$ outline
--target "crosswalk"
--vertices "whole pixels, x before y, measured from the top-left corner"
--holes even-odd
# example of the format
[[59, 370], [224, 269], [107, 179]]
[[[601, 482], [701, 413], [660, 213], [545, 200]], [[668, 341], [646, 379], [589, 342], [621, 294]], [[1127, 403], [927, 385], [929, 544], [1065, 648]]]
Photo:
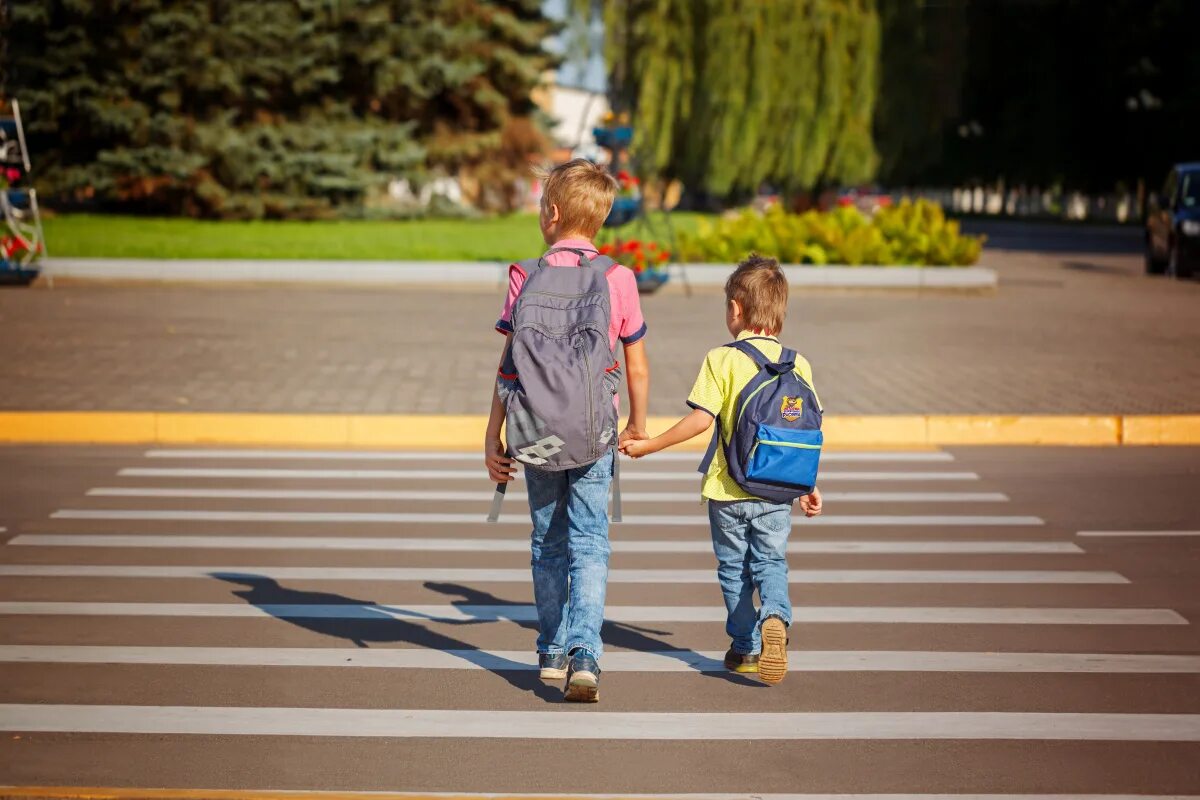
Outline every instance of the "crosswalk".
[[[597, 708], [570, 708], [536, 678], [526, 515], [520, 490], [512, 491], [499, 525], [484, 524], [490, 490], [474, 453], [164, 448], [126, 454], [92, 485], [75, 485], [38, 524], [0, 526], [0, 668], [13, 677], [0, 690], [0, 731], [37, 738], [49, 750], [43, 766], [23, 765], [44, 784], [204, 785], [186, 763], [197, 753], [222, 753], [231, 770], [211, 788], [336, 788], [521, 793], [625, 792], [655, 796], [710, 796], [967, 797], [1120, 796], [1124, 783], [1106, 794], [1091, 777], [1099, 764], [1167, 759], [1162, 775], [1187, 776], [1182, 757], [1200, 756], [1200, 656], [1182, 646], [1192, 627], [1178, 610], [1144, 601], [1136, 581], [1088, 550], [1087, 539], [1052, 524], [946, 452], [830, 452], [826, 517], [797, 520], [789, 550], [794, 601], [792, 677], [771, 690], [723, 671], [723, 617], [703, 510], [697, 506], [695, 454], [673, 453], [627, 465], [622, 475], [634, 512], [615, 527], [607, 611], [604, 702]], [[80, 738], [123, 752], [122, 765], [80, 766], [91, 781], [63, 772]], [[764, 772], [749, 766], [756, 741], [791, 759]], [[550, 763], [588, 762], [588, 773], [530, 769], [551, 741]], [[1013, 781], [1009, 772], [1041, 768], [1037, 781]], [[870, 758], [870, 780], [858, 768], [834, 770]], [[932, 767], [944, 758], [959, 766], [949, 774]], [[397, 748], [389, 759], [372, 742]]]

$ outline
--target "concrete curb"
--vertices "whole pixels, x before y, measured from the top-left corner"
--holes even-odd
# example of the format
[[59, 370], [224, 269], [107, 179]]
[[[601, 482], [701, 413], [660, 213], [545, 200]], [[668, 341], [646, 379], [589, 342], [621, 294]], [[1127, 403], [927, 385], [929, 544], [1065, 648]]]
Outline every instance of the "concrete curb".
[[[507, 263], [498, 262], [272, 260], [51, 258], [44, 261], [43, 274], [49, 278], [182, 282], [250, 282], [377, 285], [451, 284], [456, 285], [494, 287], [504, 285]], [[791, 285], [801, 288], [880, 289], [936, 289], [969, 290], [994, 289], [998, 283], [996, 271], [982, 267], [929, 268], [898, 266], [822, 266], [784, 265]], [[674, 282], [685, 280], [696, 287], [722, 287], [732, 267], [726, 264], [679, 264], [669, 267]]]
[[[119, 444], [188, 444], [384, 448], [423, 450], [475, 450], [482, 442], [487, 418], [477, 415], [406, 415], [181, 413], [161, 412], [0, 412], [0, 443]], [[1200, 445], [1200, 415], [873, 415], [827, 417], [824, 428], [830, 448], [873, 446], [920, 447], [948, 445], [1036, 445], [1057, 446]], [[652, 435], [668, 429], [677, 419], [653, 416], [648, 423]], [[685, 445], [684, 449], [703, 450], [707, 438], [701, 436]]]

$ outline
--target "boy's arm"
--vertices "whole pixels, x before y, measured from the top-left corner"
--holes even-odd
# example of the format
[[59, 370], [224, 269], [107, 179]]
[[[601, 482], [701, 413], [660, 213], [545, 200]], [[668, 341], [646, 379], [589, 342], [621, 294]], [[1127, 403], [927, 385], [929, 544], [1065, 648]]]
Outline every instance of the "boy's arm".
[[640, 339], [624, 346], [626, 369], [630, 406], [629, 418], [625, 430], [620, 434], [619, 444], [632, 440], [644, 440], [649, 438], [646, 431], [649, 384], [649, 367], [643, 340]]
[[[515, 471], [514, 461], [505, 455], [505, 445], [501, 437], [501, 431], [505, 417], [504, 408], [499, 398], [497, 385], [493, 382], [492, 401], [485, 435], [484, 448], [485, 464], [492, 482], [505, 483], [513, 480], [512, 476]], [[511, 334], [507, 334], [501, 359], [508, 347]]]
[[667, 431], [656, 437], [643, 441], [626, 441], [621, 448], [622, 452], [634, 458], [639, 458], [686, 441], [709, 430], [713, 421], [712, 415], [702, 409], [694, 409], [691, 413], [683, 418]]

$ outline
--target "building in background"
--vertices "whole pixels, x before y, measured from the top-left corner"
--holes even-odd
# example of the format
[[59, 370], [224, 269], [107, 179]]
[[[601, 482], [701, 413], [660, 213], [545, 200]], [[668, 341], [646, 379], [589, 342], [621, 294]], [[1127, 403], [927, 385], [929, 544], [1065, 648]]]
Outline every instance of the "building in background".
[[[569, 30], [548, 39], [545, 47], [564, 58], [559, 68], [545, 72], [543, 84], [534, 94], [535, 103], [553, 120], [552, 135], [556, 146], [551, 158], [557, 163], [577, 156], [602, 161], [607, 153], [596, 146], [592, 131], [609, 111], [603, 45], [604, 29], [598, 16], [589, 21], [586, 36], [589, 46], [586, 53], [569, 47], [568, 42], [572, 34]], [[569, 16], [567, 0], [546, 0], [542, 11], [549, 18], [565, 22]]]

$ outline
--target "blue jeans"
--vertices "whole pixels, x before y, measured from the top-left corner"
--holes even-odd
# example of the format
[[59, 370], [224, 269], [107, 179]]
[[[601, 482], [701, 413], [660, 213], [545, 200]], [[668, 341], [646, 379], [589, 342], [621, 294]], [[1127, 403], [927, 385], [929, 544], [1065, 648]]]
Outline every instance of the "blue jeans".
[[[757, 500], [731, 501], [709, 501], [708, 506], [713, 547], [718, 563], [718, 577], [727, 610], [726, 630], [732, 641], [734, 651], [743, 654], [758, 654], [761, 650], [760, 622], [770, 616], [778, 616], [789, 626], [792, 620], [786, 553], [787, 542], [791, 527], [791, 506]], [[762, 608], [755, 610], [754, 593], [757, 588]]]
[[590, 466], [554, 472], [544, 471], [527, 466], [525, 471], [533, 528], [531, 540], [534, 594], [539, 623], [538, 653], [554, 655], [582, 648], [598, 659], [602, 655], [601, 630], [603, 620], [610, 549], [607, 507], [615, 453], [611, 451]]

